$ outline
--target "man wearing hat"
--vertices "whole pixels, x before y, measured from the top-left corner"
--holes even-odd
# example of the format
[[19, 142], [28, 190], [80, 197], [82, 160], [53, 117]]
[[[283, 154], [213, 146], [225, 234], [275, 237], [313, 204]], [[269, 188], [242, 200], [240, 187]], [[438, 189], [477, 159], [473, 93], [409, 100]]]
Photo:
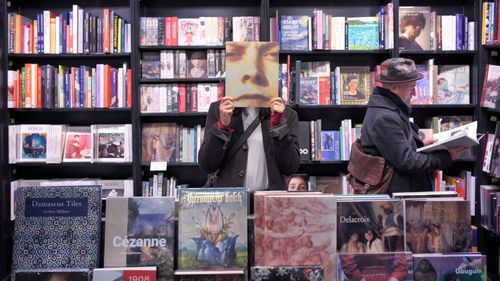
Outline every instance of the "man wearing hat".
[[383, 157], [389, 163], [394, 166], [395, 172], [389, 190], [389, 194], [397, 192], [432, 191], [432, 172], [437, 169], [441, 169], [451, 165], [452, 161], [458, 157], [464, 150], [464, 148], [457, 148], [421, 153], [416, 152], [417, 147], [430, 144], [436, 140], [420, 140], [418, 132], [418, 126], [410, 122], [411, 104], [411, 98], [415, 93], [416, 81], [423, 78], [422, 74], [418, 72], [413, 61], [405, 58], [392, 58], [384, 61], [381, 65], [380, 75], [376, 77], [377, 82], [383, 83], [381, 87], [376, 87], [368, 102], [366, 114], [363, 123], [361, 140], [364, 153]]

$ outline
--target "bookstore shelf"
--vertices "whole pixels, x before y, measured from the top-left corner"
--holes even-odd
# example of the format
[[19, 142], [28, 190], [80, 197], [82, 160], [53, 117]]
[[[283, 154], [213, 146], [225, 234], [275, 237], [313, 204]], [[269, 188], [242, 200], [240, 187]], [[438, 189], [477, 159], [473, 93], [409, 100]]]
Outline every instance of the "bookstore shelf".
[[141, 113], [141, 116], [144, 117], [205, 117], [207, 116], [207, 112], [168, 112], [166, 113]]
[[359, 55], [391, 55], [392, 50], [322, 50], [304, 51], [284, 50], [280, 50], [280, 55], [300, 55], [309, 56], [326, 55], [330, 55], [334, 56], [336, 55], [340, 55], [344, 56], [345, 55], [349, 56], [350, 55], [354, 56]]
[[456, 56], [460, 55], [461, 56], [468, 55], [472, 56], [476, 54], [478, 52], [473, 50], [458, 51], [454, 50], [450, 51], [423, 51], [403, 50], [399, 50], [399, 54], [403, 56], [408, 55], [408, 56], [419, 55], [433, 55], [431, 56], [439, 55], [443, 55]]
[[130, 58], [131, 54], [129, 53], [114, 53], [110, 54], [100, 53], [91, 53], [87, 54], [9, 54], [9, 60], [16, 59], [23, 59], [27, 60], [36, 59], [98, 59], [117, 58], [115, 59], [124, 58]]
[[144, 84], [149, 84], [170, 83], [192, 83], [219, 82], [224, 81], [224, 80], [223, 76], [218, 78], [182, 78], [162, 79], [152, 79], [142, 78], [141, 77], [140, 82]]
[[[196, 162], [167, 162], [167, 171], [169, 167], [198, 167], [198, 163]], [[151, 163], [149, 162], [141, 162], [141, 165], [146, 167], [150, 167]]]
[[224, 45], [220, 46], [216, 45], [207, 45], [205, 46], [141, 46], [140, 45], [139, 50], [144, 51], [151, 51], [172, 50], [199, 50], [214, 49], [219, 50], [226, 49]]
[[89, 126], [93, 124], [124, 124], [132, 122], [131, 111], [130, 109], [53, 109], [49, 110], [35, 109], [11, 109], [9, 112], [10, 124], [66, 124], [74, 126], [78, 125], [82, 126], [85, 125]]
[[19, 163], [11, 165], [13, 178], [32, 179], [70, 178], [92, 178], [115, 179], [122, 179], [131, 178], [133, 165], [132, 163], [83, 163], [75, 164], [71, 163], [53, 164], [41, 164]]

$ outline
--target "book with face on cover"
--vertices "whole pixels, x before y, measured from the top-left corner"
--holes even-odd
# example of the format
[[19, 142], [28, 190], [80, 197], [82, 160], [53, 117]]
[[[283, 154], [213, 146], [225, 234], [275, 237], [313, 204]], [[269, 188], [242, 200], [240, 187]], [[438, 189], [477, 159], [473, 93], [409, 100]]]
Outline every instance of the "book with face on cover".
[[417, 254], [413, 255], [414, 263], [414, 280], [417, 281], [440, 280], [468, 280], [487, 281], [486, 256], [476, 253], [458, 253], [456, 254]]

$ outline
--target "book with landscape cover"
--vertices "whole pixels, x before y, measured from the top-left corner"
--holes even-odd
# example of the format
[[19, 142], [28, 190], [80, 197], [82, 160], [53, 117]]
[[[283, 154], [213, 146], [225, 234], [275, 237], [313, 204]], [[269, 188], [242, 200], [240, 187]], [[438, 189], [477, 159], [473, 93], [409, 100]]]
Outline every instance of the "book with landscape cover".
[[440, 280], [468, 280], [487, 281], [486, 256], [482, 255], [479, 253], [465, 253], [461, 254], [416, 254], [413, 256], [414, 262], [414, 280], [417, 281]]
[[433, 138], [438, 140], [436, 142], [426, 146], [418, 148], [416, 152], [428, 152], [436, 150], [446, 149], [458, 147], [470, 147], [480, 144], [476, 134], [477, 132], [477, 120], [468, 124], [452, 129], [435, 134], [433, 134]]
[[[344, 254], [338, 254], [337, 258], [338, 264], [338, 280], [346, 281], [369, 280], [386, 280], [413, 281], [413, 260], [411, 252], [396, 252], [394, 253], [374, 253]], [[428, 279], [427, 281], [432, 281], [432, 279]]]
[[247, 194], [245, 188], [184, 188], [179, 190], [179, 211], [178, 244], [177, 252], [178, 256], [178, 270], [176, 274], [180, 271], [211, 270], [234, 270], [246, 268], [248, 261], [247, 216]]
[[309, 42], [309, 33], [310, 17], [297, 15], [292, 16], [282, 15], [280, 22], [280, 49], [285, 50], [294, 50], [307, 51], [310, 49]]
[[378, 17], [351, 17], [347, 18], [347, 42], [348, 50], [378, 50], [380, 46], [379, 39], [379, 22]]
[[99, 245], [101, 229], [101, 190], [99, 186], [54, 186], [50, 187], [20, 187], [16, 192], [16, 216], [14, 228], [13, 262], [12, 271], [42, 269], [79, 268], [94, 268], [98, 266], [100, 253]]
[[157, 267], [159, 281], [174, 281], [174, 275], [174, 197], [131, 197], [129, 198], [108, 198], [106, 204], [106, 225], [105, 232], [104, 267], [151, 266]]

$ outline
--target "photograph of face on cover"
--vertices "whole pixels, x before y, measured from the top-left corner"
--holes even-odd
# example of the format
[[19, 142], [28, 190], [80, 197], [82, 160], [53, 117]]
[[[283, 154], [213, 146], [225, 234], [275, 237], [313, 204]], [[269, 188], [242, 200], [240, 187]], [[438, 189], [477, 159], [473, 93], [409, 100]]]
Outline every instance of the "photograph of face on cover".
[[226, 42], [226, 96], [233, 97], [233, 103], [235, 107], [269, 107], [269, 102], [274, 98], [278, 97], [278, 81], [279, 73], [278, 69], [279, 57], [279, 45], [275, 42]]

